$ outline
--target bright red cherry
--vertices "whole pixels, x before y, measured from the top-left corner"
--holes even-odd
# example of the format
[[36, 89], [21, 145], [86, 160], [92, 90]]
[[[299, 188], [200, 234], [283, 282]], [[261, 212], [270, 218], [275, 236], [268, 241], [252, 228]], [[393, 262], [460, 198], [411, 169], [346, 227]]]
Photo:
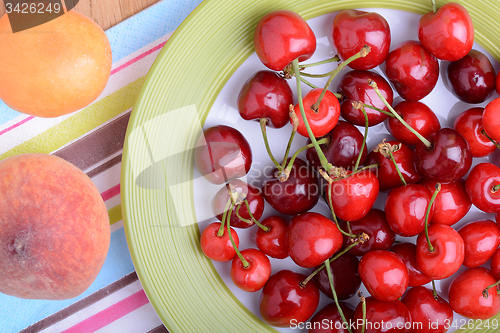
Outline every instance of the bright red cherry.
[[466, 190], [473, 204], [482, 211], [489, 213], [494, 213], [500, 211], [500, 168], [490, 163], [480, 163], [473, 167], [468, 176], [465, 182]]
[[293, 102], [293, 93], [285, 78], [277, 73], [267, 70], [256, 72], [249, 80], [247, 80], [241, 89], [238, 96], [238, 109], [242, 118], [246, 120], [252, 120], [269, 119], [268, 125], [275, 128], [283, 128], [289, 121], [289, 107]]
[[385, 62], [385, 72], [390, 81], [394, 86], [399, 95], [406, 100], [413, 101], [417, 101], [425, 97], [432, 91], [436, 84], [439, 76], [439, 65], [438, 60], [423, 47], [421, 43], [409, 40], [400, 44], [393, 50], [389, 54]]
[[500, 98], [496, 98], [487, 104], [484, 110], [483, 116], [482, 117], [482, 121], [485, 132], [495, 141], [500, 142]]
[[262, 252], [256, 249], [250, 249], [245, 249], [240, 252], [249, 265], [249, 266], [245, 268], [241, 260], [237, 255], [232, 261], [230, 274], [233, 282], [238, 288], [248, 292], [254, 292], [260, 290], [265, 285], [271, 274], [271, 264], [269, 258]]
[[[203, 231], [201, 236], [200, 241], [201, 248], [204, 254], [209, 258], [215, 261], [220, 261], [224, 262], [231, 261], [236, 254], [236, 252], [228, 235], [226, 228], [224, 228], [223, 236], [219, 237], [217, 234], [220, 228], [221, 223], [215, 222], [208, 225]], [[239, 238], [237, 232], [231, 228], [231, 234], [237, 248], [239, 245]]]
[[309, 59], [316, 50], [316, 39], [314, 33], [307, 23], [301, 16], [294, 12], [287, 10], [278, 10], [267, 14], [262, 17], [257, 24], [254, 34], [254, 45], [256, 54], [265, 66], [275, 71], [281, 71], [295, 59], [302, 61]]
[[473, 157], [484, 157], [489, 155], [496, 150], [495, 145], [481, 132], [484, 130], [482, 120], [484, 108], [475, 107], [477, 108], [471, 108], [463, 112], [455, 119], [454, 126], [455, 130], [461, 134], [469, 144], [470, 151]]
[[[303, 107], [310, 127], [315, 137], [321, 137], [329, 133], [334, 128], [338, 121], [340, 114], [340, 105], [338, 99], [331, 91], [327, 90], [319, 105], [318, 109], [314, 111], [313, 107], [322, 92], [322, 88], [317, 88], [309, 91], [303, 99]], [[299, 121], [297, 132], [305, 137], [309, 137], [300, 109], [299, 104], [296, 104], [294, 109]]]
[[[353, 70], [345, 74], [341, 79], [338, 86], [338, 92], [342, 94], [345, 98], [341, 105], [341, 114], [344, 119], [352, 124], [365, 127], [365, 118], [363, 112], [353, 106], [353, 102], [359, 102], [390, 112], [386, 106], [375, 92], [375, 90], [367, 85], [368, 78], [373, 80], [377, 85], [382, 95], [391, 106], [393, 102], [393, 92], [391, 87], [387, 81], [380, 75], [374, 72], [359, 70]], [[382, 122], [389, 116], [371, 108], [365, 106], [365, 111], [367, 115], [369, 126], [373, 126]]]
[[214, 184], [223, 184], [229, 180], [245, 176], [251, 168], [252, 160], [251, 148], [248, 142], [239, 131], [231, 127], [223, 125], [219, 125], [206, 129], [198, 140], [195, 150], [194, 157], [196, 166], [199, 172], [210, 182]]
[[364, 70], [373, 68], [384, 62], [389, 52], [391, 40], [390, 27], [386, 20], [379, 13], [347, 9], [339, 12], [334, 19], [332, 32], [334, 45], [341, 59], [345, 60], [357, 53], [366, 45], [370, 46], [371, 50], [367, 56], [356, 60], [350, 63], [349, 66], [354, 69]]
[[341, 248], [343, 239], [341, 233], [336, 225], [333, 221], [318, 213], [312, 212], [309, 212], [297, 215], [292, 218], [288, 226], [286, 242], [289, 254], [293, 261], [298, 265], [306, 268], [318, 266], [331, 256]]
[[[403, 119], [407, 124], [424, 137], [427, 137], [433, 133], [437, 132], [441, 127], [439, 120], [436, 115], [428, 106], [421, 102], [415, 101], [402, 101], [395, 105], [394, 109]], [[388, 130], [395, 139], [407, 145], [413, 146], [421, 142], [418, 137], [407, 129], [401, 122], [394, 117], [389, 117], [386, 122], [386, 126]]]
[[339, 302], [339, 305], [345, 318], [347, 322], [345, 324], [335, 303], [331, 303], [327, 305], [313, 316], [310, 321], [311, 327], [309, 330], [309, 333], [347, 333], [350, 331], [346, 328], [351, 324], [353, 319], [354, 311], [352, 307], [349, 303]]
[[363, 317], [362, 302], [358, 303], [354, 313], [353, 320], [356, 323], [365, 323], [365, 328], [363, 331], [363, 324], [355, 326], [354, 331], [355, 333], [359, 333], [363, 332], [368, 333], [375, 333], [396, 332], [409, 333], [411, 332], [412, 324], [411, 315], [407, 307], [400, 300], [388, 301], [382, 301], [378, 300], [373, 297], [366, 297], [366, 320], [363, 322]]
[[411, 315], [413, 332], [418, 333], [443, 333], [447, 332], [453, 321], [453, 311], [448, 302], [438, 295], [435, 298], [431, 290], [422, 286], [418, 286], [410, 289], [405, 295], [402, 300], [408, 309]]
[[465, 255], [463, 265], [467, 267], [477, 267], [487, 262], [493, 255], [500, 244], [500, 229], [496, 223], [490, 220], [481, 220], [466, 224], [458, 231], [464, 241], [465, 249]]
[[318, 289], [314, 283], [310, 282], [304, 286], [300, 283], [305, 280], [307, 276], [287, 270], [282, 270], [272, 275], [264, 286], [260, 298], [260, 313], [265, 322], [272, 326], [283, 327], [288, 327], [295, 323], [305, 322], [312, 316], [318, 307], [320, 294]]
[[496, 281], [500, 280], [500, 248], [496, 250], [491, 259], [491, 271]]
[[461, 5], [454, 2], [443, 4], [435, 13], [432, 11], [422, 16], [419, 22], [418, 35], [419, 40], [427, 50], [437, 58], [442, 60], [451, 61], [455, 61], [464, 57], [471, 50], [474, 40], [474, 29], [471, 17], [465, 8]]
[[390, 251], [378, 250], [374, 250], [367, 253], [361, 258], [358, 269], [361, 279], [371, 296], [382, 301], [391, 301], [396, 300], [401, 297], [408, 287], [409, 279], [408, 271], [404, 262], [398, 255]]
[[405, 242], [394, 245], [390, 250], [390, 251], [398, 254], [405, 263], [409, 273], [409, 281], [408, 286], [411, 287], [420, 286], [431, 282], [432, 280], [426, 276], [418, 269], [416, 259], [416, 245], [412, 243]]
[[268, 228], [268, 232], [259, 227], [256, 233], [255, 240], [258, 249], [267, 255], [274, 258], [281, 259], [288, 257], [288, 251], [286, 245], [286, 234], [288, 226], [288, 222], [283, 218], [279, 216], [270, 216], [259, 222], [264, 226]]
[[430, 241], [434, 249], [433, 253], [429, 249], [425, 234], [421, 233], [417, 238], [417, 265], [420, 271], [428, 277], [435, 280], [444, 279], [454, 274], [462, 265], [464, 258], [464, 243], [462, 238], [458, 232], [450, 226], [439, 224], [431, 224], [428, 228], [428, 233]]
[[449, 301], [450, 305], [455, 312], [467, 318], [486, 320], [497, 314], [500, 309], [500, 302], [496, 286], [488, 290], [487, 299], [483, 293], [484, 289], [492, 285], [496, 282], [494, 277], [488, 269], [483, 267], [477, 267], [473, 268], [469, 268], [454, 279], [449, 288]]

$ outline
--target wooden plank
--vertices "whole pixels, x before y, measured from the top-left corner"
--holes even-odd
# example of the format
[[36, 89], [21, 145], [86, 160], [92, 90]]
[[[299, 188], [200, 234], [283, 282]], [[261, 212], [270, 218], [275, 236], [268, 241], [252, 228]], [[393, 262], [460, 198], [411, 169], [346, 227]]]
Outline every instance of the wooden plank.
[[[76, 6], [75, 10], [91, 18], [105, 30], [113, 26], [131, 16], [157, 2], [161, 0], [80, 0]], [[4, 0], [0, 0], [0, 18], [5, 12]]]

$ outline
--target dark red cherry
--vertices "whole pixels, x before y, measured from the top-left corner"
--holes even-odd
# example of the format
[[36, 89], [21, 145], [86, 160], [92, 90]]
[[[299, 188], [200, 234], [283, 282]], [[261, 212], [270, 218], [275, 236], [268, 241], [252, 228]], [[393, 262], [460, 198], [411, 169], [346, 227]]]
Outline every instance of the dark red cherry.
[[245, 176], [251, 168], [252, 160], [252, 155], [251, 148], [248, 142], [239, 131], [231, 127], [223, 125], [218, 125], [205, 130], [198, 140], [195, 150], [194, 156], [197, 169], [208, 181], [214, 184], [222, 184], [232, 179], [239, 178]]
[[354, 331], [356, 333], [362, 333], [360, 332], [371, 333], [400, 332], [407, 333], [411, 333], [412, 324], [411, 315], [407, 307], [400, 300], [388, 301], [382, 301], [378, 300], [373, 297], [366, 297], [366, 318], [363, 322], [363, 315], [362, 302], [358, 303], [353, 316], [353, 321], [361, 324], [355, 326]]
[[459, 233], [464, 241], [465, 249], [465, 255], [463, 265], [467, 267], [477, 267], [487, 262], [493, 255], [500, 244], [500, 229], [496, 223], [490, 220], [482, 220], [473, 222], [467, 224], [458, 230]]
[[281, 259], [288, 257], [288, 251], [286, 245], [286, 235], [288, 226], [288, 222], [283, 218], [279, 216], [270, 216], [259, 222], [270, 230], [265, 231], [261, 228], [258, 228], [255, 238], [257, 248], [267, 255], [274, 258]]
[[437, 59], [424, 48], [420, 42], [410, 40], [400, 44], [390, 52], [385, 62], [385, 72], [389, 80], [394, 86], [399, 95], [406, 100], [413, 101], [417, 101], [425, 97], [432, 91], [436, 84], [439, 76], [439, 64]]
[[291, 89], [286, 80], [277, 73], [268, 70], [264, 70], [256, 73], [244, 84], [239, 93], [238, 98], [238, 109], [242, 118], [246, 120], [259, 120], [264, 118], [269, 120], [268, 125], [275, 128], [280, 128], [285, 126], [289, 121], [289, 107], [293, 102], [293, 94]]
[[431, 282], [432, 280], [426, 276], [418, 269], [416, 259], [416, 245], [412, 243], [404, 242], [396, 244], [392, 247], [390, 251], [395, 253], [399, 255], [405, 264], [408, 270], [409, 274], [409, 281], [408, 286], [411, 287], [420, 286]]
[[[346, 300], [354, 296], [359, 289], [361, 282], [358, 270], [359, 259], [348, 252], [343, 254], [338, 258], [330, 263], [331, 270], [333, 277], [334, 286], [338, 299], [342, 300]], [[325, 267], [312, 278], [320, 290], [327, 296], [332, 299], [334, 298], [330, 285], [329, 278]]]
[[314, 283], [310, 282], [304, 286], [300, 283], [305, 280], [307, 276], [288, 270], [281, 270], [270, 277], [264, 286], [260, 298], [260, 313], [265, 322], [272, 326], [283, 327], [288, 327], [296, 323], [306, 322], [314, 313], [318, 307], [320, 294], [318, 289]]
[[[338, 86], [338, 92], [342, 94], [345, 98], [341, 105], [341, 115], [347, 121], [355, 125], [361, 126], [365, 127], [365, 118], [362, 111], [353, 107], [353, 102], [360, 102], [389, 112], [389, 110], [372, 88], [367, 85], [368, 78], [375, 81], [382, 95], [391, 106], [393, 102], [393, 92], [391, 87], [387, 81], [380, 75], [374, 72], [361, 70], [353, 70], [345, 74], [341, 79]], [[382, 122], [389, 116], [371, 108], [365, 107], [365, 111], [367, 114], [369, 126], [373, 126]]]
[[480, 163], [473, 167], [465, 182], [465, 187], [468, 195], [474, 205], [481, 210], [488, 213], [494, 213], [500, 211], [500, 168], [490, 163]]
[[295, 59], [302, 61], [309, 59], [316, 50], [316, 39], [314, 33], [307, 23], [301, 16], [294, 12], [289, 10], [277, 10], [264, 15], [257, 24], [254, 34], [254, 45], [256, 54], [265, 66], [275, 71], [281, 71]]
[[368, 45], [372, 49], [366, 57], [358, 59], [350, 63], [349, 66], [354, 69], [364, 70], [373, 68], [383, 63], [389, 52], [391, 40], [391, 36], [389, 24], [380, 14], [373, 12], [367, 12], [358, 10], [348, 9], [339, 12], [334, 19], [332, 32], [334, 45], [341, 59], [344, 60], [359, 52], [363, 46]]
[[484, 109], [478, 107], [469, 109], [461, 113], [455, 120], [454, 125], [454, 129], [462, 135], [468, 143], [470, 151], [473, 157], [484, 157], [489, 155], [495, 151], [496, 149], [495, 145], [482, 133], [483, 129], [482, 117]]
[[247, 292], [254, 292], [260, 290], [265, 285], [271, 274], [271, 264], [269, 258], [262, 252], [256, 249], [249, 248], [239, 251], [249, 265], [248, 268], [244, 266], [239, 256], [233, 257], [230, 274], [233, 282], [237, 287]]
[[273, 176], [277, 173], [276, 167], [271, 174], [273, 178], [266, 180], [262, 188], [262, 192], [266, 201], [276, 210], [282, 214], [295, 215], [306, 212], [315, 206], [318, 201], [321, 192], [318, 180], [316, 175], [310, 166], [300, 158], [296, 158], [291, 169], [290, 176], [285, 182], [281, 182]]
[[339, 302], [339, 305], [345, 318], [347, 323], [344, 322], [337, 307], [336, 303], [331, 303], [327, 305], [313, 316], [310, 321], [311, 327], [309, 330], [309, 333], [349, 333], [348, 326], [349, 328], [353, 321], [354, 310], [349, 303]]
[[475, 50], [471, 50], [466, 56], [456, 61], [449, 63], [446, 71], [445, 84], [450, 91], [459, 99], [467, 103], [481, 103], [491, 96], [495, 88], [495, 79], [496, 73], [491, 63], [486, 55], [479, 51]]

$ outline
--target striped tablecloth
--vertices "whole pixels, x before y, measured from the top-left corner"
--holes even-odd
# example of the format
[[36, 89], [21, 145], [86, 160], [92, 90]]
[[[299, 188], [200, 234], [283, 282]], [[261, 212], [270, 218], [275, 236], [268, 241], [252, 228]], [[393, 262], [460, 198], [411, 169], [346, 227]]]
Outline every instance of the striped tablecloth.
[[97, 332], [124, 333], [167, 332], [151, 306], [137, 278], [127, 245], [122, 220], [120, 194], [120, 176], [122, 151], [126, 128], [135, 101], [151, 65], [171, 34], [188, 14], [199, 4], [202, 0], [164, 0], [106, 31], [112, 47], [113, 57], [113, 67], [107, 87], [98, 100], [86, 108], [66, 116], [48, 119], [23, 115], [9, 108], [0, 102], [0, 159], [23, 153], [39, 152], [54, 154], [69, 161], [83, 170], [92, 180], [100, 191], [108, 210], [111, 226], [111, 245], [104, 265], [96, 280], [86, 292], [73, 299], [62, 301], [26, 300], [0, 294], [0, 333], [23, 332], [57, 332], [86, 333]]

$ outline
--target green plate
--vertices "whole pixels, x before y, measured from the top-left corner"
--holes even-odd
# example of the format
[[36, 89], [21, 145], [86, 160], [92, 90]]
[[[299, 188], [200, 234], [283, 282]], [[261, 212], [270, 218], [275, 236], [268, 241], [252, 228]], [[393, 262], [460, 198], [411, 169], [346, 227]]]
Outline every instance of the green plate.
[[[231, 74], [253, 53], [253, 30], [259, 18], [271, 11], [281, 9], [294, 10], [306, 19], [348, 8], [389, 8], [423, 14], [431, 10], [431, 0], [387, 0], [383, 1], [333, 0], [205, 0], [177, 29], [159, 55], [149, 73], [131, 116], [127, 133], [122, 162], [122, 206], [126, 236], [134, 264], [140, 280], [151, 303], [166, 327], [172, 332], [258, 332], [275, 331], [244, 307], [223, 282], [210, 260], [203, 256], [199, 246], [199, 231], [195, 214], [193, 195], [193, 180], [194, 164], [191, 151], [214, 101]], [[500, 59], [500, 25], [497, 20], [500, 12], [500, 3], [496, 0], [468, 0], [460, 2], [470, 11], [476, 30], [475, 40], [497, 59]], [[493, 332], [496, 330], [483, 328], [482, 332]], [[436, 1], [439, 8], [445, 1]]]

